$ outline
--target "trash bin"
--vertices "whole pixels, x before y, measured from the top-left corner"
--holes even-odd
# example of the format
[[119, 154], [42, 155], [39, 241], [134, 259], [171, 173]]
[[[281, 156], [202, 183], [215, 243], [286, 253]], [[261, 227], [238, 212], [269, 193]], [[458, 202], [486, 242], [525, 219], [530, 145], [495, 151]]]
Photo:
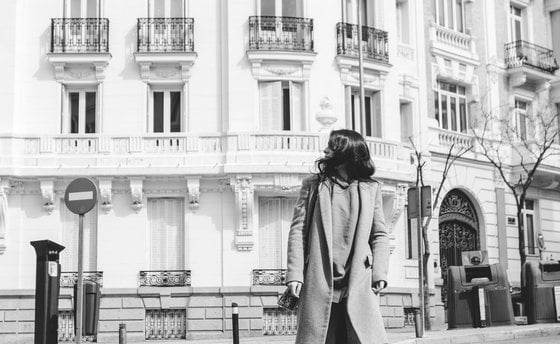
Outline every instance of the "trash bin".
[[[83, 301], [82, 324], [82, 335], [87, 336], [92, 336], [97, 334], [98, 328], [99, 311], [101, 294], [99, 284], [92, 281], [83, 281]], [[75, 318], [76, 320], [77, 308], [76, 310], [77, 302], [77, 285], [74, 285], [74, 310]]]
[[500, 264], [482, 264], [469, 266], [450, 266], [448, 279], [449, 283], [448, 290], [448, 328], [483, 327], [487, 326], [506, 325], [514, 324], [513, 310], [507, 277], [505, 271]]
[[522, 289], [523, 299], [524, 297], [528, 324], [560, 321], [560, 261], [526, 261], [524, 268], [524, 283]]

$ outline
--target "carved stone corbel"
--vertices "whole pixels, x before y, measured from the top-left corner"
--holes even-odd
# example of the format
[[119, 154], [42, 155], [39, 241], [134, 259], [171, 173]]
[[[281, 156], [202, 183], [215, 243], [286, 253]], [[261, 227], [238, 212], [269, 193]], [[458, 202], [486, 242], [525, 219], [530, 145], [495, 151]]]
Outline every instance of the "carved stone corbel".
[[101, 205], [101, 208], [105, 213], [106, 214], [110, 212], [112, 208], [112, 180], [110, 179], [100, 179], [99, 182], [99, 193], [100, 197], [99, 201]]
[[191, 177], [187, 178], [187, 187], [189, 202], [189, 207], [193, 212], [198, 210], [199, 209], [200, 187], [200, 177]]
[[235, 202], [237, 213], [237, 220], [235, 238], [235, 245], [239, 251], [250, 251], [254, 245], [253, 238], [253, 212], [254, 202], [253, 198], [254, 192], [254, 187], [251, 175], [240, 175], [232, 179], [231, 183], [235, 194]]
[[137, 213], [139, 213], [143, 207], [143, 179], [129, 179], [131, 193], [132, 203], [132, 209]]
[[392, 232], [395, 225], [399, 219], [403, 212], [405, 207], [406, 202], [406, 198], [408, 186], [407, 184], [397, 184], [394, 196], [392, 211], [391, 215], [389, 219], [388, 226], [389, 232]]
[[55, 192], [54, 191], [54, 181], [52, 180], [41, 180], [40, 183], [40, 187], [43, 200], [43, 208], [48, 214], [49, 215], [53, 212], [55, 208], [54, 199]]
[[0, 180], [0, 255], [4, 253], [7, 247], [7, 240], [6, 240], [8, 216], [8, 203], [7, 194], [10, 188], [9, 181]]

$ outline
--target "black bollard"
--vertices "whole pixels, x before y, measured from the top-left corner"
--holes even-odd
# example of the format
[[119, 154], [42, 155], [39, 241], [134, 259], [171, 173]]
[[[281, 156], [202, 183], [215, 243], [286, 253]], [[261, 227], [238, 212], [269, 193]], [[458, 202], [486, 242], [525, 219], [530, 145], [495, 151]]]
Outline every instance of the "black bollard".
[[120, 324], [119, 325], [119, 344], [127, 344], [127, 341], [126, 324], [122, 323]]
[[422, 318], [419, 310], [417, 311], [416, 311], [414, 315], [415, 323], [415, 330], [416, 338], [421, 338], [424, 336], [422, 322]]
[[239, 344], [239, 318], [238, 320], [239, 315], [239, 311], [237, 303], [232, 303], [232, 315], [233, 335], [233, 344]]

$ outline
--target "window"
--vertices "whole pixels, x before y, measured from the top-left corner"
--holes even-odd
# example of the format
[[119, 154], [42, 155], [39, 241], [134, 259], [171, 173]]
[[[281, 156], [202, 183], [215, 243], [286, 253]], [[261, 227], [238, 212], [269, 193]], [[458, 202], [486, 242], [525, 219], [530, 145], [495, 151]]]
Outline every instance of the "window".
[[101, 17], [100, 12], [100, 0], [65, 0], [65, 18], [96, 18]]
[[184, 220], [184, 212], [183, 199], [179, 198], [152, 198], [148, 200], [148, 214], [150, 233], [150, 270], [183, 270], [185, 267], [184, 250], [185, 245]]
[[437, 24], [455, 31], [461, 32], [465, 32], [465, 7], [464, 0], [434, 0], [435, 18]]
[[98, 133], [98, 125], [97, 96], [96, 87], [85, 87], [83, 88], [68, 88], [66, 94], [67, 103], [63, 115], [63, 133], [80, 134]]
[[264, 16], [293, 17], [303, 17], [303, 0], [260, 0], [260, 15]]
[[260, 128], [263, 130], [289, 130], [300, 131], [305, 129], [304, 121], [303, 108], [304, 104], [303, 99], [303, 88], [302, 83], [287, 81], [276, 81], [272, 82], [259, 82], [260, 100]]
[[374, 92], [366, 91], [364, 98], [365, 106], [363, 116], [360, 115], [360, 95], [358, 89], [348, 87], [349, 93], [347, 101], [349, 106], [347, 108], [347, 127], [353, 130], [360, 132], [363, 136], [370, 137], [382, 137], [381, 124], [381, 109], [380, 102], [381, 100], [379, 91]]
[[556, 143], [559, 144], [560, 144], [560, 103], [556, 103], [556, 108], [557, 130]]
[[[65, 248], [60, 255], [61, 271], [78, 271], [78, 236], [79, 216], [71, 212], [66, 206], [62, 198], [59, 206], [62, 228], [61, 243]], [[97, 209], [95, 208], [86, 214], [84, 219], [83, 238], [84, 242], [83, 247], [83, 267], [84, 271], [97, 271]]]
[[410, 44], [410, 31], [409, 4], [408, 0], [397, 0], [396, 4], [397, 20], [397, 36], [400, 43]]
[[537, 232], [535, 228], [535, 209], [536, 203], [534, 200], [530, 200], [526, 199], [524, 205], [522, 212], [522, 224], [525, 230], [527, 253], [532, 255], [536, 254], [536, 234]]
[[360, 1], [361, 23], [364, 26], [369, 26], [374, 27], [374, 1], [362, 0], [343, 0], [343, 16], [342, 21], [346, 23], [353, 24], [358, 24], [358, 1]]
[[292, 198], [270, 197], [261, 197], [259, 200], [259, 267], [263, 269], [279, 269], [286, 268], [286, 261], [287, 243], [289, 231], [296, 199]]
[[152, 87], [152, 92], [150, 111], [149, 132], [158, 133], [183, 132], [184, 130], [182, 106], [182, 87], [179, 86], [174, 88], [170, 87], [161, 88], [159, 87]]
[[405, 246], [405, 255], [406, 259], [418, 259], [418, 238], [417, 223], [417, 219], [408, 219], [408, 205], [405, 206], [406, 214], [406, 226], [405, 231], [406, 229], [405, 237], [406, 235]]
[[401, 133], [401, 142], [405, 143], [410, 144], [410, 140], [413, 135], [413, 124], [412, 107], [412, 103], [408, 102], [400, 102], [400, 111]]
[[184, 9], [184, 0], [150, 0], [149, 5], [149, 9], [150, 17], [155, 18], [181, 18], [185, 16]]
[[444, 129], [449, 130], [466, 133], [469, 125], [466, 104], [466, 91], [465, 87], [445, 82], [438, 81], [438, 90], [435, 91], [434, 99], [435, 117], [438, 122], [440, 127]]
[[513, 41], [524, 40], [524, 34], [523, 29], [524, 31], [523, 20], [523, 10], [520, 8], [510, 4], [510, 41], [515, 42]]
[[527, 138], [527, 134], [529, 123], [528, 112], [529, 106], [527, 102], [521, 100], [515, 99], [515, 106], [514, 111], [516, 127], [517, 134], [520, 139], [524, 140]]

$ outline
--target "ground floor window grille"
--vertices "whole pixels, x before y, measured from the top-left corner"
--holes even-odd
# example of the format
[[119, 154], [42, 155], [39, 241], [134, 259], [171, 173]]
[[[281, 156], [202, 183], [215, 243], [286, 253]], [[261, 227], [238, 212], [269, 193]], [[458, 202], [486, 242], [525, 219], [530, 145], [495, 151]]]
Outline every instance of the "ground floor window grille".
[[[74, 316], [74, 312], [71, 310], [66, 310], [64, 311], [59, 311], [58, 318], [58, 342], [75, 342]], [[82, 336], [82, 342], [97, 342], [96, 336]]]
[[177, 339], [186, 339], [186, 309], [165, 309], [163, 310], [146, 310], [145, 327], [145, 339], [148, 340]]
[[419, 310], [418, 308], [412, 307], [405, 307], [404, 310], [404, 326], [414, 326], [415, 324], [415, 315]]
[[297, 331], [297, 311], [286, 310], [279, 308], [265, 308], [263, 312], [263, 335], [295, 335]]

